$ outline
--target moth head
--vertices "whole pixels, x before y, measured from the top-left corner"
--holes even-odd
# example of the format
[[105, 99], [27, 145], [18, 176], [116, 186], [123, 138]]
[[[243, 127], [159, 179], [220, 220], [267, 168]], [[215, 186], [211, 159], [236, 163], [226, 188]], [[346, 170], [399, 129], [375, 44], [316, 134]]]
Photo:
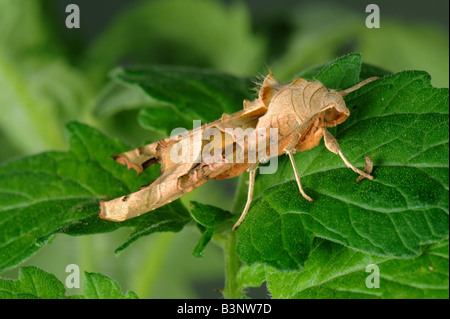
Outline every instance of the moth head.
[[346, 106], [345, 102], [341, 94], [336, 91], [331, 90], [325, 94], [323, 99], [324, 121], [328, 127], [334, 126], [343, 122], [347, 119], [350, 114], [349, 110]]

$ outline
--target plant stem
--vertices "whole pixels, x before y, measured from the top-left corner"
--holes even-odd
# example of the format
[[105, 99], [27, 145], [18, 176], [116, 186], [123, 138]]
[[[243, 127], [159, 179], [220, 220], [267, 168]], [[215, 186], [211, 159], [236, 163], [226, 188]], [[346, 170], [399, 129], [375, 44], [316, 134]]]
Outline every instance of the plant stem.
[[239, 270], [241, 266], [241, 263], [236, 253], [236, 237], [235, 232], [230, 230], [225, 233], [222, 240], [220, 240], [224, 251], [225, 267], [225, 286], [223, 290], [223, 294], [226, 299], [240, 299], [243, 295], [242, 291], [243, 287], [238, 283], [237, 279], [237, 275]]
[[[224, 298], [229, 299], [239, 299], [244, 296], [243, 291], [243, 286], [238, 283], [237, 276], [240, 268], [242, 264], [236, 252], [237, 243], [236, 238], [236, 232], [231, 230], [231, 225], [227, 225], [227, 228], [221, 232], [214, 234], [213, 239], [218, 245], [222, 247], [224, 253], [225, 273], [225, 285], [223, 291]], [[238, 184], [231, 209], [234, 214], [241, 210], [246, 200], [245, 197], [245, 191], [249, 188], [245, 183], [248, 178], [248, 174], [244, 174], [239, 177]]]
[[[243, 295], [243, 286], [238, 284], [237, 277], [238, 272], [242, 264], [237, 256], [236, 249], [237, 244], [236, 239], [236, 232], [229, 228], [223, 235], [223, 237], [220, 243], [224, 250], [225, 272], [225, 286], [223, 292], [224, 297], [227, 299], [240, 299]], [[243, 205], [245, 202], [245, 195], [248, 187], [244, 182], [249, 179], [247, 173], [240, 176], [234, 199], [232, 206], [232, 212], [235, 214], [242, 209]]]

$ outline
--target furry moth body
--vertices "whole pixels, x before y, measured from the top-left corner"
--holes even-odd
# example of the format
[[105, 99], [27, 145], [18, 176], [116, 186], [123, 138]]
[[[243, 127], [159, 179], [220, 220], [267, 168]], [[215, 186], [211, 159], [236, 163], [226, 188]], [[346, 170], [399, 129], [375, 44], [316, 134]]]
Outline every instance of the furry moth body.
[[[175, 163], [170, 155], [177, 143], [185, 139], [191, 139], [197, 134], [203, 135], [210, 128], [218, 129], [225, 139], [214, 141], [215, 147], [231, 150], [236, 149], [236, 140], [226, 138], [228, 128], [236, 128], [261, 130], [278, 129], [277, 155], [287, 154], [292, 164], [296, 181], [302, 196], [309, 201], [313, 200], [304, 192], [292, 154], [310, 149], [318, 145], [322, 137], [328, 150], [339, 155], [347, 166], [359, 174], [358, 180], [363, 178], [374, 179], [371, 175], [371, 165], [367, 165], [364, 171], [359, 170], [348, 161], [342, 152], [337, 141], [327, 128], [338, 125], [347, 119], [350, 113], [342, 97], [377, 78], [370, 78], [348, 89], [340, 91], [328, 89], [319, 82], [312, 82], [299, 78], [289, 83], [278, 83], [273, 75], [269, 74], [261, 85], [258, 98], [253, 101], [244, 100], [244, 109], [231, 115], [225, 114], [218, 120], [186, 132], [175, 140], [168, 137], [154, 143], [123, 153], [112, 156], [116, 161], [136, 170], [139, 174], [151, 164], [161, 163], [161, 174], [153, 182], [134, 193], [111, 200], [100, 202], [100, 218], [113, 221], [123, 221], [151, 211], [177, 199], [211, 179], [224, 179], [234, 177], [248, 171], [250, 172], [249, 188], [247, 201], [243, 212], [233, 228], [235, 231], [244, 219], [252, 201], [254, 184], [258, 163], [248, 162], [248, 148], [244, 147], [244, 161], [240, 163], [230, 161], [214, 162], [191, 162]], [[195, 158], [205, 145], [201, 143], [197, 147], [197, 151], [191, 151], [191, 158]]]

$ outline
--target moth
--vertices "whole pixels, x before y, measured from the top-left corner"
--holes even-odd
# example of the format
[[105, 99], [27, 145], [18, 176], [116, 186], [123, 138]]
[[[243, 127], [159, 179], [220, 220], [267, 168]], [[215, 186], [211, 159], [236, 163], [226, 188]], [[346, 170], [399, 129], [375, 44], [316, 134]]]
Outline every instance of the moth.
[[[308, 150], [318, 145], [323, 136], [326, 149], [339, 155], [346, 165], [359, 175], [358, 181], [364, 178], [371, 179], [372, 161], [366, 156], [366, 166], [363, 172], [350, 163], [344, 155], [336, 139], [327, 129], [343, 122], [349, 117], [350, 113], [344, 101], [344, 96], [377, 79], [376, 77], [369, 78], [350, 88], [343, 90], [328, 89], [321, 82], [310, 82], [302, 78], [298, 78], [289, 83], [279, 83], [271, 73], [264, 78], [259, 90], [258, 96], [254, 101], [244, 100], [242, 110], [232, 114], [223, 114], [220, 119], [185, 132], [175, 138], [168, 137], [136, 149], [112, 156], [118, 162], [141, 173], [148, 167], [159, 162], [161, 166], [160, 175], [150, 184], [142, 187], [139, 191], [108, 201], [100, 201], [100, 218], [112, 221], [123, 221], [151, 211], [177, 199], [211, 179], [228, 179], [249, 171], [249, 186], [246, 204], [240, 217], [233, 227], [235, 231], [245, 218], [252, 202], [256, 171], [261, 160], [249, 161], [251, 154], [267, 154], [268, 148], [275, 139], [276, 156], [287, 154], [292, 165], [295, 178], [301, 195], [311, 203], [312, 198], [307, 195], [303, 189], [293, 156], [294, 153]], [[259, 149], [249, 147], [248, 138], [243, 143], [230, 133], [230, 129], [238, 128], [258, 132], [276, 129], [277, 134], [274, 140], [270, 134], [260, 134], [269, 145]], [[173, 155], [179, 153], [180, 144], [194, 141], [194, 145], [188, 151], [188, 161], [173, 161]], [[216, 154], [220, 158], [213, 161], [199, 157], [207, 147], [221, 151]], [[220, 133], [219, 137], [194, 140], [195, 135], [203, 137], [212, 128]], [[231, 160], [236, 158], [238, 152], [243, 156], [243, 160], [239, 162]]]

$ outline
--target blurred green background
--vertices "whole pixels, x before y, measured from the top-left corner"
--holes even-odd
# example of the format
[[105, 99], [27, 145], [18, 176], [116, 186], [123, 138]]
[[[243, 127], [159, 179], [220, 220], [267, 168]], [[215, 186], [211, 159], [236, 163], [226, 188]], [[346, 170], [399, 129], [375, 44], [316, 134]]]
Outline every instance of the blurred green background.
[[[425, 70], [431, 74], [433, 86], [448, 87], [449, 77], [448, 1], [370, 1], [350, 0], [337, 2], [323, 1], [273, 1], [165, 0], [146, 1], [106, 0], [0, 0], [0, 161], [48, 150], [67, 148], [64, 132], [64, 124], [74, 119], [97, 127], [112, 137], [120, 138], [134, 147], [163, 137], [165, 132], [144, 130], [137, 121], [137, 110], [150, 105], [136, 93], [108, 80], [108, 72], [120, 64], [177, 64], [218, 69], [240, 76], [266, 74], [269, 67], [279, 81], [287, 81], [303, 69], [327, 62], [348, 52], [362, 52], [363, 61], [394, 72], [409, 69]], [[203, 257], [196, 260], [191, 254], [200, 234], [192, 227], [186, 227], [180, 234], [162, 233], [141, 239], [117, 257], [112, 254], [127, 236], [127, 230], [122, 229], [112, 233], [78, 238], [60, 235], [26, 262], [55, 274], [64, 282], [66, 265], [76, 263], [82, 271], [99, 272], [118, 280], [123, 290], [131, 289], [143, 298], [218, 298], [222, 295], [215, 290], [223, 287], [223, 259], [220, 248], [209, 244]], [[234, 181], [209, 181], [207, 190], [201, 187], [182, 200], [186, 203], [193, 199], [228, 209], [232, 198]], [[65, 7], [71, 3], [80, 5], [81, 29], [67, 29]], [[380, 9], [380, 29], [368, 29], [365, 25], [367, 14], [364, 9], [370, 3], [377, 3]], [[17, 277], [17, 268], [0, 273], [11, 278]], [[80, 293], [75, 288], [68, 293]]]

